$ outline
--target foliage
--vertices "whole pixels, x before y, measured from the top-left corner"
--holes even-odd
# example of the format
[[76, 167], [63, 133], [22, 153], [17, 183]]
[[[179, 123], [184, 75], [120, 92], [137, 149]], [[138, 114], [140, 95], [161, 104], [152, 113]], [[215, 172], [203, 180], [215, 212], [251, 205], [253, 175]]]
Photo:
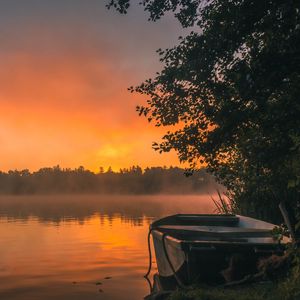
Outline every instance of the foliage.
[[[240, 206], [241, 213], [256, 214], [260, 208], [259, 217], [278, 219], [278, 209], [267, 212], [272, 204], [285, 200], [290, 201], [294, 207], [299, 201], [299, 180], [300, 101], [300, 2], [295, 0], [263, 0], [259, 1], [241, 0], [224, 1], [220, 0], [163, 0], [144, 0], [140, 3], [149, 14], [149, 19], [155, 21], [171, 11], [184, 27], [191, 27], [191, 33], [181, 39], [178, 45], [170, 49], [157, 50], [165, 67], [155, 78], [149, 79], [131, 91], [148, 95], [147, 105], [136, 108], [140, 115], [144, 115], [157, 126], [177, 125], [163, 137], [162, 143], [154, 143], [155, 150], [169, 152], [172, 148], [177, 151], [179, 159], [189, 163], [191, 169], [196, 169], [203, 164], [233, 193]], [[130, 0], [112, 0], [107, 4], [124, 14], [129, 7]]]
[[113, 194], [149, 194], [166, 193], [170, 194], [201, 193], [206, 193], [213, 190], [218, 186], [212, 177], [203, 169], [198, 172], [192, 177], [183, 177], [184, 169], [173, 167], [168, 168], [158, 167], [147, 168], [143, 170], [138, 166], [134, 166], [128, 169], [121, 169], [120, 172], [113, 172], [110, 167], [105, 173], [102, 167], [97, 175], [96, 174], [81, 167], [74, 169], [63, 169], [58, 166], [51, 168], [44, 168], [32, 173], [27, 170], [0, 172], [0, 194], [39, 194], [78, 193]]
[[291, 258], [291, 265], [292, 265], [287, 278], [281, 283], [279, 285], [279, 289], [282, 296], [285, 299], [291, 300], [296, 299], [300, 299], [300, 250], [291, 248], [290, 250], [289, 248], [289, 254]]
[[272, 231], [272, 233], [273, 239], [279, 243], [282, 241], [284, 236], [288, 236], [289, 234], [289, 232], [286, 225], [284, 224], [279, 225], [281, 226], [275, 226]]

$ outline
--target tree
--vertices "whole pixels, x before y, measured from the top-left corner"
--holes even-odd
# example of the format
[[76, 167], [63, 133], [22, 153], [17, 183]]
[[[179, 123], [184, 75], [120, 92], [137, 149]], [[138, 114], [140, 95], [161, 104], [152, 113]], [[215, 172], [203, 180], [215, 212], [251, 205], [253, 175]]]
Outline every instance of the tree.
[[[149, 20], [156, 21], [168, 12], [173, 12], [183, 27], [191, 27], [191, 32], [184, 38], [180, 37], [178, 46], [164, 50], [159, 49], [160, 59], [164, 64], [163, 70], [155, 77], [130, 90], [148, 96], [147, 105], [136, 108], [140, 115], [144, 115], [157, 126], [177, 125], [164, 136], [161, 143], [153, 143], [156, 150], [168, 152], [172, 149], [176, 150], [181, 161], [189, 162], [191, 170], [205, 164], [210, 172], [233, 193], [239, 204], [240, 208], [257, 213], [257, 207], [269, 207], [271, 202], [278, 202], [283, 198], [287, 198], [291, 201], [290, 193], [293, 193], [293, 204], [299, 204], [299, 185], [291, 186], [290, 182], [299, 176], [299, 168], [295, 162], [295, 154], [299, 153], [297, 143], [300, 136], [300, 2], [295, 0], [228, 0], [189, 0], [144, 0], [140, 3], [149, 14]], [[126, 13], [131, 0], [111, 0], [107, 7], [115, 7], [120, 13]]]

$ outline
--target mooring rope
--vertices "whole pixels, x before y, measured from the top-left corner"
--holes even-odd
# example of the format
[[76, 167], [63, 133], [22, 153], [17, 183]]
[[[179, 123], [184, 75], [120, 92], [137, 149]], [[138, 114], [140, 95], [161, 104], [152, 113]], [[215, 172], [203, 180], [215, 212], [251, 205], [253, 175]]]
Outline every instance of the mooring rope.
[[175, 278], [179, 286], [180, 287], [184, 289], [188, 288], [186, 287], [180, 279], [178, 275], [176, 273], [174, 266], [173, 266], [171, 261], [167, 252], [165, 241], [165, 238], [167, 235], [165, 232], [162, 237], [162, 241], [164, 253], [168, 262], [169, 265], [173, 273], [173, 275]]
[[149, 261], [148, 270], [146, 274], [143, 276], [147, 279], [148, 279], [148, 275], [150, 274], [152, 267], [152, 259], [151, 246], [150, 242], [152, 230], [152, 227], [149, 231], [148, 236], [148, 247]]
[[[187, 288], [183, 283], [176, 273], [176, 271], [170, 259], [166, 248], [165, 239], [167, 235], [166, 233], [163, 233], [162, 239], [162, 243], [165, 256], [170, 267], [173, 273], [173, 275], [177, 282], [178, 286], [184, 289]], [[151, 228], [149, 231], [148, 236], [148, 240], [147, 238], [148, 244], [149, 262], [147, 273], [144, 276], [147, 280], [152, 268], [152, 260], [151, 241], [151, 234], [153, 229]]]

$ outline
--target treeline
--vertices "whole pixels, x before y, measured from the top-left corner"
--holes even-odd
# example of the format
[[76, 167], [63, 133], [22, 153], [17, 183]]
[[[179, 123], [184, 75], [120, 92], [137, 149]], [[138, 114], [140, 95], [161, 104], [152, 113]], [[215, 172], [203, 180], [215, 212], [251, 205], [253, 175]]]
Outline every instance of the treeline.
[[42, 168], [34, 173], [26, 169], [21, 171], [16, 170], [5, 172], [0, 172], [0, 194], [40, 194], [75, 193], [106, 194], [150, 194], [165, 193], [174, 194], [197, 193], [205, 193], [210, 191], [214, 191], [219, 187], [211, 176], [206, 173], [205, 169], [195, 172], [193, 176], [186, 177], [184, 174], [184, 169], [176, 167], [154, 167], [143, 169], [138, 166], [134, 166], [128, 169], [122, 169], [118, 172], [113, 172], [110, 167], [106, 172], [101, 167], [99, 173], [94, 173], [82, 167], [74, 169], [63, 169], [58, 166], [51, 168]]

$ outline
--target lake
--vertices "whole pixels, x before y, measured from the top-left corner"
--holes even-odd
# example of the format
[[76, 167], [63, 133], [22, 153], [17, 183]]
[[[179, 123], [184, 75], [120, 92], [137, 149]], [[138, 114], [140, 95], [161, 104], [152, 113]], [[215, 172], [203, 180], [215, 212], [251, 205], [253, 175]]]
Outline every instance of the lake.
[[133, 196], [65, 195], [63, 196], [53, 195], [49, 196], [0, 196], [0, 299], [13, 300], [81, 299], [85, 300], [94, 299], [116, 300], [123, 299], [140, 300], [149, 293], [149, 286], [143, 276], [147, 270], [148, 263], [147, 237], [149, 224], [152, 220], [169, 214], [182, 213], [208, 213], [213, 212], [214, 206], [209, 195], [177, 195]]

